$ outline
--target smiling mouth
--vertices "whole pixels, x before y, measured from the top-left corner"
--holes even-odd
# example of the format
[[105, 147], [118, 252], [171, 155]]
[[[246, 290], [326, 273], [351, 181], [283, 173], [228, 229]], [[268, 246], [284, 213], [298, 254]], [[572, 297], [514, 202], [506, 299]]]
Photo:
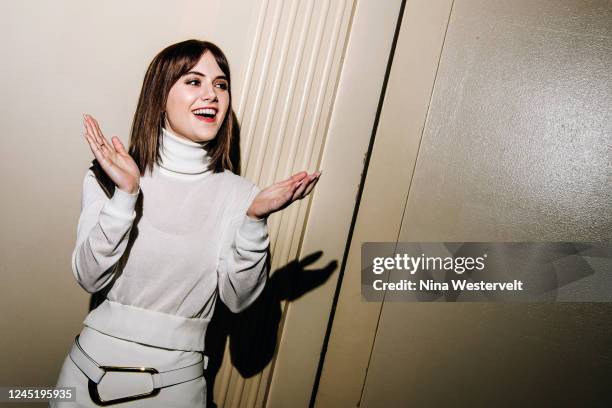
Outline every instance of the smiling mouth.
[[209, 123], [215, 122], [215, 117], [216, 119], [217, 111], [214, 109], [210, 108], [207, 108], [203, 109], [198, 109], [193, 111], [194, 116], [195, 115], [198, 120], [203, 121]]

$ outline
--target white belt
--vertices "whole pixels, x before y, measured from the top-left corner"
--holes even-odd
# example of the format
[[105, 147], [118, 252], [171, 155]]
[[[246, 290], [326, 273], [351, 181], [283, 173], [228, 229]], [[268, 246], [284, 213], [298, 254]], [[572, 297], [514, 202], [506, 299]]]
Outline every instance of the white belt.
[[[143, 398], [152, 397], [158, 394], [161, 388], [167, 387], [195, 379], [202, 376], [207, 366], [208, 358], [203, 355], [201, 361], [192, 365], [176, 369], [160, 372], [154, 368], [144, 367], [131, 367], [101, 366], [83, 350], [79, 343], [79, 336], [77, 335], [70, 351], [69, 355], [72, 360], [83, 373], [88, 377], [89, 381], [88, 387], [91, 398], [96, 404], [104, 406]], [[97, 390], [97, 386], [107, 372], [130, 372], [147, 374], [151, 375], [153, 388], [151, 392], [110, 400], [102, 400]]]

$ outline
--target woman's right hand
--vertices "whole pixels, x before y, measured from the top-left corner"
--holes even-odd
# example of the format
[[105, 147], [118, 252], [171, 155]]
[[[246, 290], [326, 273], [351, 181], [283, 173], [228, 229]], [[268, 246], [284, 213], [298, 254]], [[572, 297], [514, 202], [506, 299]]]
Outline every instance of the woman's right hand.
[[95, 157], [105, 172], [115, 184], [118, 188], [127, 193], [134, 194], [139, 191], [140, 173], [139, 168], [133, 159], [127, 152], [124, 146], [119, 138], [114, 135], [111, 139], [112, 143], [108, 143], [103, 135], [97, 122], [91, 115], [84, 115], [85, 136]]

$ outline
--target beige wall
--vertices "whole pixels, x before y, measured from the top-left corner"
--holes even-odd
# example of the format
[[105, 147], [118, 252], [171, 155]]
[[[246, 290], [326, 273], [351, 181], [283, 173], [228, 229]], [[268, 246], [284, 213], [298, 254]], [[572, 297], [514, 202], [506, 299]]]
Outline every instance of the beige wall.
[[92, 154], [81, 135], [83, 111], [95, 115], [100, 121], [108, 137], [116, 133], [127, 144], [129, 127], [146, 67], [155, 54], [167, 45], [189, 38], [207, 39], [216, 43], [226, 52], [232, 69], [235, 97], [242, 93], [243, 72], [249, 52], [251, 31], [254, 27], [259, 1], [219, 0], [174, 2], [160, 1], [119, 1], [88, 2], [74, 1], [0, 2], [0, 49], [3, 55], [0, 79], [2, 121], [0, 128], [3, 144], [0, 162], [0, 183], [3, 187], [1, 212], [0, 259], [1, 274], [0, 299], [0, 350], [1, 356], [0, 385], [53, 385], [75, 334], [79, 332], [88, 307], [89, 296], [75, 282], [69, 265], [80, 208], [81, 183]]
[[408, 0], [352, 241], [316, 404], [320, 407], [352, 406], [371, 407], [409, 406], [426, 407], [451, 406], [481, 407], [500, 406], [608, 406], [611, 401], [609, 382], [612, 321], [609, 304], [510, 304], [364, 303], [360, 295], [360, 244], [364, 241], [608, 241], [612, 240], [612, 194], [610, 183], [612, 122], [610, 117], [612, 72], [612, 12], [608, 1], [522, 1], [462, 0], [448, 1]]

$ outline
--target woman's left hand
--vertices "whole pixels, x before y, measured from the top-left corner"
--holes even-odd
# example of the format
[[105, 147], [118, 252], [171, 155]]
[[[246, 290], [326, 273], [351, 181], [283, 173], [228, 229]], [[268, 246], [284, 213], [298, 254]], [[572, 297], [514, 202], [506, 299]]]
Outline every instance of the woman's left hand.
[[283, 181], [278, 182], [261, 191], [255, 198], [247, 211], [247, 215], [252, 218], [259, 219], [264, 218], [277, 211], [284, 209], [296, 200], [300, 200], [308, 195], [312, 190], [316, 184], [320, 176], [321, 172], [313, 173], [309, 175], [306, 171], [302, 171]]

